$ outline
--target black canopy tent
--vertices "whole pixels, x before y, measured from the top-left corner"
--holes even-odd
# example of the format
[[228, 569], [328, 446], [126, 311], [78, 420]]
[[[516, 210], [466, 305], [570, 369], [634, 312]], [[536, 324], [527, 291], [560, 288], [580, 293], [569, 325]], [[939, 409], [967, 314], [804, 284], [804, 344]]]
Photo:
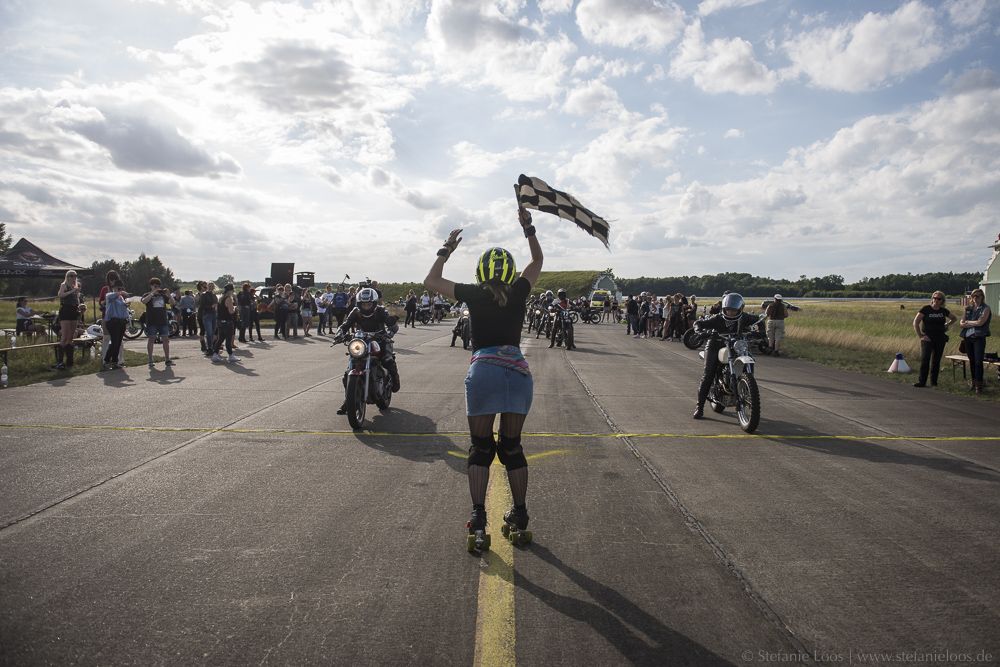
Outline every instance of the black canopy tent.
[[0, 258], [0, 277], [44, 277], [51, 278], [56, 277], [63, 278], [66, 272], [72, 270], [76, 272], [78, 276], [93, 276], [93, 270], [74, 265], [57, 258], [45, 252], [26, 239], [22, 237], [7, 253]]
[[[0, 257], [0, 279], [5, 277], [18, 278], [63, 278], [66, 272], [72, 270], [76, 272], [78, 276], [94, 276], [93, 269], [76, 266], [49, 254], [25, 238], [21, 238], [7, 253]], [[94, 308], [91, 315], [96, 318], [96, 294], [93, 294]]]

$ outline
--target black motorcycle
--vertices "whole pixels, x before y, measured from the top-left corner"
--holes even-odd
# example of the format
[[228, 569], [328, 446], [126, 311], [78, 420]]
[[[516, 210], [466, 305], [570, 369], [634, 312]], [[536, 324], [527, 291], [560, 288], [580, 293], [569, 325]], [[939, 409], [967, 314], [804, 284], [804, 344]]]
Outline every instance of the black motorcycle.
[[[751, 353], [751, 346], [759, 342], [762, 336], [766, 342], [766, 335], [757, 331], [748, 331], [743, 333], [731, 334], [721, 334], [714, 332], [705, 332], [708, 338], [717, 338], [724, 343], [717, 351], [719, 363], [708, 395], [708, 400], [713, 411], [720, 414], [728, 407], [735, 407], [742, 430], [751, 434], [758, 426], [761, 414], [761, 408], [759, 391], [754, 375], [755, 362]], [[761, 322], [763, 318], [755, 323], [754, 328]], [[707, 350], [700, 353], [703, 358]]]
[[392, 380], [389, 373], [383, 364], [383, 358], [390, 353], [393, 331], [369, 332], [357, 331], [351, 338], [339, 337], [334, 339], [333, 344], [346, 343], [349, 359], [346, 384], [346, 400], [348, 420], [353, 429], [359, 430], [363, 428], [367, 404], [374, 404], [382, 411], [390, 406], [392, 395]]
[[569, 311], [556, 304], [552, 304], [549, 308], [550, 335], [548, 336], [550, 340], [549, 348], [556, 346], [562, 346], [565, 342], [565, 349], [570, 350], [575, 348], [573, 324]]
[[469, 315], [469, 310], [467, 306], [463, 306], [459, 312], [459, 316], [453, 331], [453, 337], [450, 346], [454, 347], [457, 339], [460, 335], [463, 342], [463, 348], [468, 349], [471, 343], [471, 325]]

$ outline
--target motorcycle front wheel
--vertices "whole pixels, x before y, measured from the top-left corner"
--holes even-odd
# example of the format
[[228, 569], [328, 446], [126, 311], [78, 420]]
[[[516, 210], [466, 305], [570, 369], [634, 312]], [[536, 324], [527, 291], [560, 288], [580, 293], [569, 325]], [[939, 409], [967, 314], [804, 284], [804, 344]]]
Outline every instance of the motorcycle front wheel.
[[126, 339], [133, 340], [142, 335], [144, 329], [142, 324], [138, 320], [132, 319], [129, 323], [125, 331], [124, 336]]
[[751, 433], [758, 427], [761, 411], [759, 391], [755, 378], [751, 375], [744, 373], [738, 378], [736, 387], [737, 401], [736, 409], [742, 430]]
[[690, 328], [682, 335], [682, 341], [687, 348], [693, 350], [700, 348], [702, 343], [694, 328]]
[[468, 349], [471, 343], [471, 336], [470, 325], [468, 322], [464, 325], [462, 334], [463, 344], [463, 349]]
[[366, 404], [364, 375], [351, 375], [348, 379], [346, 393], [348, 416], [349, 422], [352, 428], [358, 430], [362, 429], [366, 411]]
[[176, 320], [170, 320], [169, 325], [168, 334], [170, 338], [174, 338], [180, 334], [180, 326]]

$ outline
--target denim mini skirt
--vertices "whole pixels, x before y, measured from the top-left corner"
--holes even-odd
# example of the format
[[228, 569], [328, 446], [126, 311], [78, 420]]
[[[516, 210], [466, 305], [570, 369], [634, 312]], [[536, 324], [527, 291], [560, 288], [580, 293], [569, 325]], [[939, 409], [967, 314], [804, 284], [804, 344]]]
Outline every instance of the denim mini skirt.
[[465, 380], [466, 392], [466, 407], [468, 416], [506, 413], [529, 414], [533, 396], [533, 377], [513, 369], [484, 362], [471, 363]]

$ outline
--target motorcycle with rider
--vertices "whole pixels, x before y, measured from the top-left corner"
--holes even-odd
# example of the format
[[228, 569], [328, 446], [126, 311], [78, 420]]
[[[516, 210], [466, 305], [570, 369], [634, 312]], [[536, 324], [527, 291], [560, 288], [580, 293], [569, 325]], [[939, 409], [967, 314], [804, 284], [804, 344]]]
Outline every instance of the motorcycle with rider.
[[695, 330], [700, 334], [708, 334], [707, 345], [703, 353], [705, 364], [693, 419], [701, 419], [704, 415], [704, 407], [706, 400], [710, 401], [713, 411], [720, 413], [727, 407], [735, 407], [742, 430], [749, 433], [756, 429], [759, 422], [761, 410], [759, 392], [754, 375], [754, 360], [750, 351], [751, 345], [766, 337], [762, 329], [763, 318], [744, 312], [745, 303], [741, 295], [729, 292], [721, 301], [721, 313], [695, 322]]
[[[357, 293], [357, 304], [335, 334], [333, 344], [347, 343], [350, 360], [344, 374], [345, 401], [336, 414], [347, 414], [352, 427], [358, 429], [362, 427], [367, 404], [375, 404], [381, 409], [388, 408], [392, 394], [400, 390], [400, 382], [391, 339], [398, 330], [397, 317], [389, 314], [386, 309], [378, 305], [379, 296], [375, 289], [366, 286]], [[355, 334], [349, 338], [346, 332], [356, 328]]]

